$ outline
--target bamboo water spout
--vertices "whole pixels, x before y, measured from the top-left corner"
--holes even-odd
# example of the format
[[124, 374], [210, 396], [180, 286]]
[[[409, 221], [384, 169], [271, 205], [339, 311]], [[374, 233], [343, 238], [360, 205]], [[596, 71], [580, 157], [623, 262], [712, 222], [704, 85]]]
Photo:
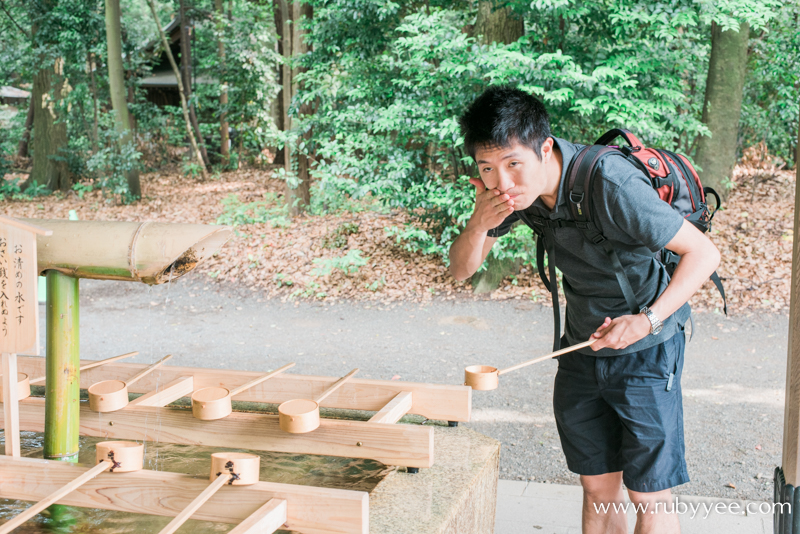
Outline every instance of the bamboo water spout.
[[194, 269], [198, 264], [218, 251], [231, 236], [233, 230], [224, 226], [173, 223], [101, 221], [81, 221], [34, 219], [23, 219], [54, 231], [52, 236], [41, 236], [37, 237], [38, 271], [56, 270], [75, 278], [84, 278], [143, 282], [150, 285], [156, 285], [176, 279]]

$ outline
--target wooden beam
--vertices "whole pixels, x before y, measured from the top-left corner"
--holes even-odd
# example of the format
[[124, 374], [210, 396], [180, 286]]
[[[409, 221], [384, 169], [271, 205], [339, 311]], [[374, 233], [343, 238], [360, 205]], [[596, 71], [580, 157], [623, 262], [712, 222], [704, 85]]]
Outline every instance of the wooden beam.
[[[787, 364], [785, 393], [784, 426], [782, 457], [782, 468], [786, 483], [790, 484], [796, 488], [800, 485], [800, 233], [800, 175], [800, 146], [798, 144], [795, 161], [797, 178], [795, 188], [795, 202], [791, 285], [790, 294], [790, 307]], [[800, 141], [800, 125], [798, 131], [798, 141]], [[792, 510], [796, 517], [800, 512]]]
[[[80, 416], [80, 435], [87, 436], [141, 441], [158, 434], [160, 442], [218, 447], [231, 447], [260, 451], [269, 451], [375, 459], [385, 464], [412, 467], [431, 467], [433, 463], [433, 427], [417, 425], [399, 425], [329, 419], [322, 418], [318, 430], [303, 434], [289, 434], [280, 429], [277, 415], [235, 412], [224, 418], [212, 421], [202, 421], [193, 417], [190, 409], [166, 407], [128, 406], [121, 410], [100, 416], [90, 410], [87, 403], [81, 403]], [[44, 427], [44, 399], [31, 397], [20, 402], [20, 429], [28, 431], [42, 431]]]
[[2, 353], [3, 417], [3, 424], [5, 440], [5, 453], [7, 456], [20, 457], [20, 426], [18, 401], [19, 397], [18, 386], [18, 374], [17, 355], [12, 353]]
[[271, 499], [265, 504], [231, 531], [227, 534], [271, 534], [284, 525], [287, 520], [287, 501], [279, 499]]
[[412, 404], [412, 392], [401, 392], [396, 396], [372, 417], [368, 422], [377, 423], [394, 424], [407, 414], [411, 408]]
[[[368, 493], [346, 490], [263, 482], [245, 486], [224, 486], [194, 514], [193, 519], [238, 524], [250, 516], [270, 499], [282, 499], [291, 504], [287, 508], [287, 528], [306, 534], [368, 534]], [[102, 473], [58, 501], [60, 504], [163, 516], [176, 516], [209, 484], [208, 477], [197, 478], [177, 473], [144, 470], [122, 474]], [[90, 469], [69, 463], [25, 458], [0, 457], [0, 494], [4, 498], [38, 501]]]
[[[472, 388], [462, 385], [448, 385], [360, 379], [354, 378], [324, 400], [322, 407], [378, 411], [400, 393], [406, 390], [413, 393], [412, 409], [408, 412], [431, 419], [453, 421], [470, 421]], [[285, 401], [300, 398], [314, 398], [339, 378], [282, 373], [234, 397], [234, 401], [242, 401], [279, 404]], [[160, 381], [166, 382], [192, 374], [196, 389], [213, 386], [220, 386], [232, 389], [262, 375], [262, 372], [254, 372], [184, 367], [163, 366], [160, 372]], [[80, 387], [86, 389], [96, 381], [129, 378], [146, 365], [120, 362], [99, 367], [80, 377]], [[21, 357], [19, 359], [20, 371], [33, 376], [40, 376], [44, 370], [44, 359], [30, 356]], [[158, 378], [150, 375], [129, 387], [130, 392], [145, 393], [155, 389]]]
[[192, 376], [183, 376], [172, 381], [129, 402], [128, 406], [140, 406], [163, 407], [183, 397], [191, 395], [194, 389]]

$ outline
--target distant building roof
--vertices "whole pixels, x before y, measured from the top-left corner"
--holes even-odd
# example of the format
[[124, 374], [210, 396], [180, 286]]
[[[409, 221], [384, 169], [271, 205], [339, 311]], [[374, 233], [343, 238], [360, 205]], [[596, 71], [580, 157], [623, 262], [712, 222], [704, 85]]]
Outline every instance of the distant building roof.
[[[139, 81], [139, 85], [143, 87], [177, 87], [177, 83], [175, 75], [173, 71], [159, 71], [154, 73], [151, 77], [143, 78]], [[198, 76], [193, 82], [197, 84], [201, 84], [218, 83], [215, 79], [205, 76]]]

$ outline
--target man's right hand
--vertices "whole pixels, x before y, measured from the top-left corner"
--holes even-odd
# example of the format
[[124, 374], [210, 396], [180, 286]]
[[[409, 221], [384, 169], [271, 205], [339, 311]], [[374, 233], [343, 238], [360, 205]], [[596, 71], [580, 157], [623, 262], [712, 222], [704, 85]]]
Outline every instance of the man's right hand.
[[476, 201], [474, 211], [470, 221], [473, 226], [473, 229], [484, 233], [497, 227], [514, 211], [514, 201], [506, 194], [502, 193], [496, 189], [491, 189], [487, 190], [483, 182], [480, 178], [472, 178], [468, 181], [476, 187]]

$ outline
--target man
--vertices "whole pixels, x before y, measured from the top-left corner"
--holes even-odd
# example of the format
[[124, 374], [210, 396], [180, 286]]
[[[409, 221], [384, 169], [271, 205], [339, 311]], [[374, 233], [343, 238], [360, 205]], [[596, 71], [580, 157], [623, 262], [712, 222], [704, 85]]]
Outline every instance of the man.
[[[620, 534], [628, 531], [625, 513], [606, 512], [598, 505], [624, 502], [623, 482], [633, 503], [639, 505], [636, 534], [673, 534], [681, 530], [671, 503], [671, 488], [689, 481], [684, 457], [683, 420], [680, 381], [685, 340], [683, 326], [690, 313], [687, 301], [717, 268], [720, 254], [711, 241], [658, 197], [646, 176], [623, 157], [609, 156], [600, 161], [593, 185], [594, 221], [613, 244], [643, 312], [632, 316], [604, 249], [585, 239], [577, 227], [555, 227], [552, 248], [557, 266], [562, 272], [566, 302], [565, 346], [595, 338], [592, 346], [560, 357], [555, 383], [553, 405], [559, 434], [569, 469], [579, 475], [584, 494], [582, 523], [584, 534]], [[531, 217], [571, 220], [565, 188], [567, 165], [582, 147], [551, 136], [548, 117], [542, 102], [527, 93], [508, 87], [491, 87], [471, 105], [460, 121], [466, 147], [477, 164], [480, 177], [469, 180], [477, 188], [474, 213], [450, 249], [451, 273], [460, 281], [475, 273], [498, 238], [508, 232], [516, 220], [530, 224]], [[671, 279], [653, 253], [665, 247], [682, 257]]]

